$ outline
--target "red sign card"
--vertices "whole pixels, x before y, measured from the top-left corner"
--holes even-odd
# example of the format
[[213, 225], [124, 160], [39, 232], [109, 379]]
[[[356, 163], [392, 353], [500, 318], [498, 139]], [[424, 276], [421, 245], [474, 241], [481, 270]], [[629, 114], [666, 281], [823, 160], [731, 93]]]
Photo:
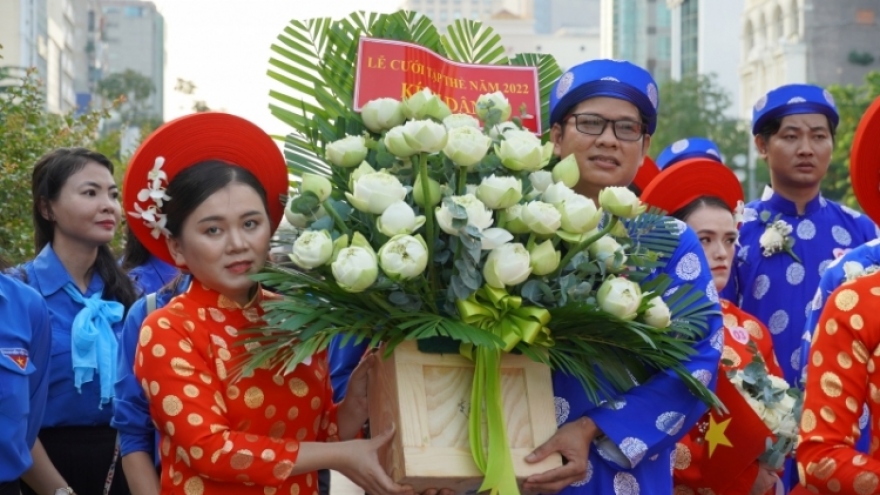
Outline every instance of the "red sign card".
[[501, 91], [510, 103], [513, 116], [519, 116], [520, 106], [524, 104], [528, 115], [522, 118], [523, 126], [538, 134], [542, 133], [537, 67], [477, 65], [453, 62], [419, 45], [398, 41], [361, 37], [359, 43], [354, 100], [354, 110], [359, 111], [368, 101], [385, 97], [402, 100], [427, 87], [444, 101], [454, 113], [475, 114], [475, 102], [480, 95]]

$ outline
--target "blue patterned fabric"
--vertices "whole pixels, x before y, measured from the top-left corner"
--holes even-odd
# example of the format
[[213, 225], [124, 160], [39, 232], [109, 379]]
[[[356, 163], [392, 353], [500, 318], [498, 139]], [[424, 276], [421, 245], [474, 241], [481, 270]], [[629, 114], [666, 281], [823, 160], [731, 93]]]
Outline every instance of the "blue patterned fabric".
[[832, 127], [836, 128], [839, 121], [839, 117], [833, 97], [829, 91], [817, 86], [805, 84], [792, 84], [779, 87], [769, 92], [758, 100], [753, 107], [752, 128], [753, 135], [757, 135], [765, 123], [790, 115], [803, 114], [822, 114], [828, 117]]
[[[596, 404], [588, 399], [577, 379], [556, 371], [553, 376], [557, 423], [561, 425], [588, 415], [608, 438], [590, 446], [587, 477], [562, 491], [566, 494], [668, 495], [672, 493], [672, 470], [676, 443], [696, 422], [707, 409], [673, 373], [661, 372], [611, 401]], [[662, 271], [675, 281], [664, 297], [668, 297], [686, 283], [704, 293], [698, 303], [710, 301], [716, 305], [717, 315], [710, 318], [710, 332], [694, 346], [695, 353], [685, 365], [692, 374], [714, 390], [720, 354], [723, 346], [723, 330], [718, 295], [700, 243], [695, 233], [682, 222], [676, 221], [679, 229], [680, 242]]]
[[645, 69], [626, 61], [602, 59], [585, 62], [573, 67], [562, 75], [551, 90], [549, 105], [550, 111], [550, 124], [559, 123], [573, 108], [586, 99], [596, 97], [610, 97], [625, 100], [635, 105], [646, 120], [649, 134], [653, 134], [656, 127], [656, 120], [659, 101], [657, 85], [651, 75]]
[[3, 440], [0, 444], [0, 483], [11, 482], [18, 479], [33, 464], [30, 452], [36, 440], [46, 405], [49, 377], [50, 352], [52, 345], [48, 311], [42, 297], [31, 288], [6, 275], [0, 275], [0, 319], [5, 323], [0, 332], [0, 430], [3, 434]]
[[655, 161], [658, 168], [662, 170], [683, 160], [694, 158], [705, 158], [717, 161], [722, 162], [720, 150], [714, 142], [709, 139], [700, 137], [690, 137], [675, 142], [663, 149]]
[[[52, 337], [48, 399], [42, 424], [43, 428], [61, 426], [107, 426], [113, 413], [111, 407], [101, 407], [101, 378], [82, 384], [81, 389], [77, 390], [74, 380], [71, 331], [74, 320], [84, 307], [83, 303], [73, 300], [64, 289], [65, 285], [73, 281], [49, 243], [33, 260], [14, 269], [13, 274], [24, 278], [27, 284], [41, 294], [48, 307]], [[99, 274], [94, 273], [85, 292], [82, 296], [86, 299], [103, 293], [104, 283]], [[111, 324], [115, 337], [121, 331], [122, 321]]]
[[[797, 383], [801, 366], [801, 338], [812, 300], [821, 278], [830, 264], [845, 251], [878, 237], [878, 230], [869, 218], [847, 207], [825, 199], [820, 195], [807, 203], [803, 215], [798, 215], [796, 205], [767, 188], [762, 199], [749, 203], [744, 210], [738, 250], [728, 286], [722, 291], [722, 297], [737, 302], [739, 307], [766, 324], [773, 338], [774, 348], [785, 378], [791, 384]], [[793, 252], [800, 258], [800, 263], [783, 251], [765, 257], [759, 241], [766, 227], [760, 216], [767, 211], [772, 222], [777, 216], [792, 227], [791, 235], [795, 241]]]
[[[148, 314], [146, 296], [139, 299], [131, 306], [125, 320], [120, 339], [117, 378], [115, 385], [114, 409], [111, 425], [119, 431], [120, 454], [124, 456], [134, 452], [148, 452], [158, 464], [159, 457], [156, 448], [158, 444], [158, 435], [149, 413], [149, 405], [144, 393], [133, 372], [134, 358], [142, 323]], [[156, 292], [156, 308], [164, 307], [173, 297], [186, 290], [189, 281], [185, 280], [178, 285], [177, 291], [163, 290]]]

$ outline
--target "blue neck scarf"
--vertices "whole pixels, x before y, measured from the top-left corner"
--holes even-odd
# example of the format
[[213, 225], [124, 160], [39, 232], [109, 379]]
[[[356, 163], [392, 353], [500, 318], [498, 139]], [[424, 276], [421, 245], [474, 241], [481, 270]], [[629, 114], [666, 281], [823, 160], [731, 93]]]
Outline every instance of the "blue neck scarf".
[[119, 302], [101, 300], [102, 292], [97, 292], [86, 299], [73, 283], [67, 283], [63, 288], [71, 298], [85, 307], [74, 318], [71, 332], [72, 342], [71, 348], [75, 385], [79, 393], [83, 383], [91, 382], [97, 370], [100, 380], [101, 406], [108, 403], [113, 396], [116, 377], [118, 342], [112, 328], [113, 324], [122, 321], [124, 306]]

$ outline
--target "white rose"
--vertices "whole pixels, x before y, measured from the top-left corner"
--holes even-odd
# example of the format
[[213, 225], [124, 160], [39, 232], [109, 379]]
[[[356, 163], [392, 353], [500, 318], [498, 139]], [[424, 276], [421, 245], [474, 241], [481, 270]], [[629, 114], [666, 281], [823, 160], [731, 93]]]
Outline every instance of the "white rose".
[[512, 110], [509, 102], [502, 92], [497, 91], [493, 93], [481, 95], [477, 100], [475, 104], [477, 117], [481, 120], [485, 122], [492, 110], [498, 110], [498, 113], [493, 122], [502, 122], [507, 121], [510, 116]]
[[520, 180], [514, 177], [506, 176], [496, 176], [494, 174], [483, 179], [477, 189], [476, 196], [489, 208], [494, 210], [507, 208], [519, 202], [522, 197], [522, 184]]
[[480, 130], [481, 126], [479, 120], [470, 115], [464, 114], [452, 114], [443, 119], [442, 122], [448, 131], [461, 127], [469, 127]]
[[427, 248], [423, 239], [419, 236], [414, 237], [409, 235], [395, 235], [379, 249], [379, 263], [384, 273], [393, 280], [408, 280], [422, 274], [427, 266], [428, 258]]
[[352, 206], [361, 211], [378, 215], [382, 214], [391, 204], [403, 200], [407, 191], [396, 177], [385, 172], [365, 173], [354, 182], [353, 193], [344, 193]]
[[671, 323], [671, 314], [670, 310], [664, 301], [659, 297], [654, 297], [649, 302], [649, 307], [644, 314], [644, 322], [654, 328], [661, 329], [667, 328]]
[[575, 192], [567, 186], [561, 182], [556, 182], [547, 187], [543, 192], [541, 198], [544, 202], [556, 205], [575, 196]]
[[552, 172], [541, 170], [529, 174], [529, 179], [534, 190], [542, 194], [548, 187], [554, 183]]
[[491, 139], [478, 130], [472, 127], [457, 127], [452, 129], [448, 133], [448, 139], [443, 150], [444, 154], [452, 160], [457, 165], [461, 167], [471, 167], [477, 164], [485, 157], [491, 144]]
[[402, 102], [402, 109], [405, 116], [410, 119], [417, 119], [432, 118], [437, 120], [441, 120], [450, 115], [451, 111], [447, 105], [436, 95], [428, 88], [425, 88], [414, 94]]
[[799, 429], [798, 419], [790, 414], [786, 414], [781, 416], [778, 427], [775, 433], [779, 436], [786, 438], [793, 439], [797, 437]]
[[773, 388], [781, 390], [787, 390], [791, 387], [786, 380], [780, 377], [773, 375], [767, 375], [769, 382]]
[[763, 420], [765, 416], [766, 407], [763, 402], [757, 400], [751, 397], [752, 396], [745, 395], [745, 400], [756, 414]]
[[577, 194], [573, 194], [572, 196], [555, 205], [560, 212], [561, 216], [561, 227], [564, 231], [575, 234], [582, 234], [594, 229], [598, 226], [602, 216], [601, 210], [597, 209], [594, 202], [590, 199], [584, 196]]
[[531, 232], [528, 226], [522, 221], [522, 205], [516, 204], [502, 211], [500, 224], [509, 231], [516, 234], [523, 234]]
[[618, 217], [629, 219], [633, 218], [642, 213], [646, 210], [646, 206], [641, 203], [639, 199], [632, 191], [625, 187], [614, 186], [605, 188], [600, 192], [598, 197], [600, 205], [604, 210]]
[[378, 277], [377, 255], [367, 241], [360, 233], [356, 231], [351, 246], [340, 250], [335, 259], [331, 264], [331, 271], [334, 278], [339, 287], [348, 292], [357, 293], [369, 288]]
[[447, 142], [447, 133], [446, 129], [443, 125], [431, 120], [412, 120], [403, 125], [403, 136], [408, 146], [418, 152], [431, 153], [436, 153], [443, 149]]
[[561, 254], [553, 245], [552, 241], [548, 239], [539, 244], [536, 244], [529, 249], [530, 261], [530, 265], [532, 269], [532, 274], [540, 276], [550, 274], [556, 270], [561, 260]]
[[301, 190], [302, 193], [309, 192], [315, 194], [322, 203], [328, 199], [332, 191], [332, 184], [326, 177], [317, 175], [312, 173], [305, 173], [302, 175]]
[[285, 218], [290, 224], [299, 229], [304, 229], [312, 222], [324, 217], [327, 216], [326, 210], [324, 209], [323, 205], [319, 206], [314, 215], [304, 215], [291, 210], [291, 203], [301, 195], [293, 195], [289, 197], [288, 202], [285, 208], [284, 213]]
[[[623, 252], [622, 246], [611, 236], [605, 235], [588, 246], [588, 251], [591, 257], [605, 264], [606, 270], [610, 271], [614, 269], [615, 255], [618, 251]], [[625, 254], [621, 259], [624, 264], [627, 258]]]
[[329, 233], [325, 230], [316, 231], [310, 230], [301, 234], [294, 243], [292, 251], [289, 256], [291, 260], [298, 266], [305, 269], [312, 269], [323, 265], [329, 261], [333, 252], [333, 242]]
[[508, 243], [492, 250], [488, 256], [483, 271], [486, 282], [489, 286], [496, 288], [502, 288], [519, 284], [526, 280], [531, 273], [530, 258], [529, 253], [521, 243]]
[[864, 266], [860, 263], [855, 261], [848, 261], [843, 263], [843, 268], [845, 275], [846, 280], [852, 280], [864, 274], [865, 270]]
[[764, 256], [768, 256], [782, 249], [784, 244], [784, 238], [775, 228], [767, 228], [762, 234], [759, 239], [759, 243], [763, 250]]
[[388, 152], [400, 158], [407, 158], [419, 152], [408, 144], [404, 136], [404, 126], [400, 125], [393, 128], [386, 132], [383, 141]]
[[364, 125], [371, 131], [375, 133], [380, 133], [402, 124], [405, 120], [400, 102], [392, 98], [379, 98], [370, 101], [363, 106], [361, 110], [361, 115]]
[[580, 172], [578, 164], [574, 154], [569, 154], [568, 156], [555, 165], [552, 171], [552, 176], [554, 181], [561, 182], [568, 187], [572, 188], [576, 186], [580, 179]]
[[549, 141], [546, 145], [542, 145], [540, 139], [530, 133], [513, 131], [509, 131], [502, 142], [495, 147], [495, 151], [504, 166], [512, 171], [537, 171], [547, 164], [552, 153], [553, 144]]
[[623, 278], [611, 277], [603, 282], [597, 293], [597, 302], [602, 310], [623, 320], [633, 320], [637, 315], [638, 309], [641, 303], [642, 295], [639, 285], [627, 279]]
[[539, 201], [532, 201], [523, 206], [521, 216], [522, 221], [529, 227], [530, 231], [540, 235], [547, 235], [556, 233], [559, 229], [561, 225], [561, 213], [551, 204]]
[[416, 216], [412, 208], [404, 201], [398, 201], [388, 206], [377, 220], [377, 229], [388, 237], [391, 237], [402, 234], [410, 234], [422, 226], [427, 219], [423, 216]]
[[347, 168], [359, 165], [367, 156], [368, 150], [363, 136], [348, 136], [328, 144], [326, 148], [326, 156], [329, 161], [337, 166]]
[[778, 412], [774, 409], [765, 407], [762, 419], [764, 423], [770, 431], [775, 433], [779, 429], [781, 417]]
[[[465, 208], [467, 215], [467, 225], [471, 225], [482, 231], [488, 228], [492, 225], [493, 219], [492, 211], [486, 208], [484, 204], [472, 194], [468, 194], [461, 196], [451, 196], [450, 199], [455, 203]], [[453, 218], [451, 212], [445, 203], [442, 206], [435, 209], [437, 222], [440, 228], [447, 234], [457, 236], [459, 229], [453, 226]]]
[[790, 415], [794, 408], [796, 402], [796, 398], [786, 393], [778, 402], [774, 404], [774, 408], [782, 415]]
[[776, 220], [771, 226], [784, 236], [791, 234], [792, 230], [792, 226], [783, 220]]

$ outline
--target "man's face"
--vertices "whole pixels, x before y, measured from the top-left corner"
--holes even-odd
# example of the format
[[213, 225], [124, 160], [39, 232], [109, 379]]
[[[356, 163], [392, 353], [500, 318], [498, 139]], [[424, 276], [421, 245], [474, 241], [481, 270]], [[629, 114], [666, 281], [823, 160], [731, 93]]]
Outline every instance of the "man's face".
[[760, 135], [755, 137], [755, 143], [762, 158], [768, 163], [773, 185], [777, 188], [793, 188], [816, 187], [824, 177], [830, 164], [833, 147], [833, 143], [827, 117], [821, 114], [799, 114], [784, 117], [778, 132], [770, 137], [767, 143]]
[[[576, 117], [572, 116], [560, 124], [554, 124], [551, 130], [551, 139], [554, 144], [554, 153], [563, 158], [573, 153], [579, 165], [580, 179], [574, 190], [588, 197], [595, 198], [602, 189], [609, 186], [627, 186], [632, 182], [650, 144], [650, 135], [644, 135], [636, 141], [621, 140], [615, 136], [613, 126], [609, 121], [601, 135], [584, 134], [575, 127]], [[607, 97], [594, 97], [580, 103], [569, 113], [578, 114], [592, 114], [607, 119], [618, 121], [642, 122], [638, 109], [631, 103], [620, 99]]]

